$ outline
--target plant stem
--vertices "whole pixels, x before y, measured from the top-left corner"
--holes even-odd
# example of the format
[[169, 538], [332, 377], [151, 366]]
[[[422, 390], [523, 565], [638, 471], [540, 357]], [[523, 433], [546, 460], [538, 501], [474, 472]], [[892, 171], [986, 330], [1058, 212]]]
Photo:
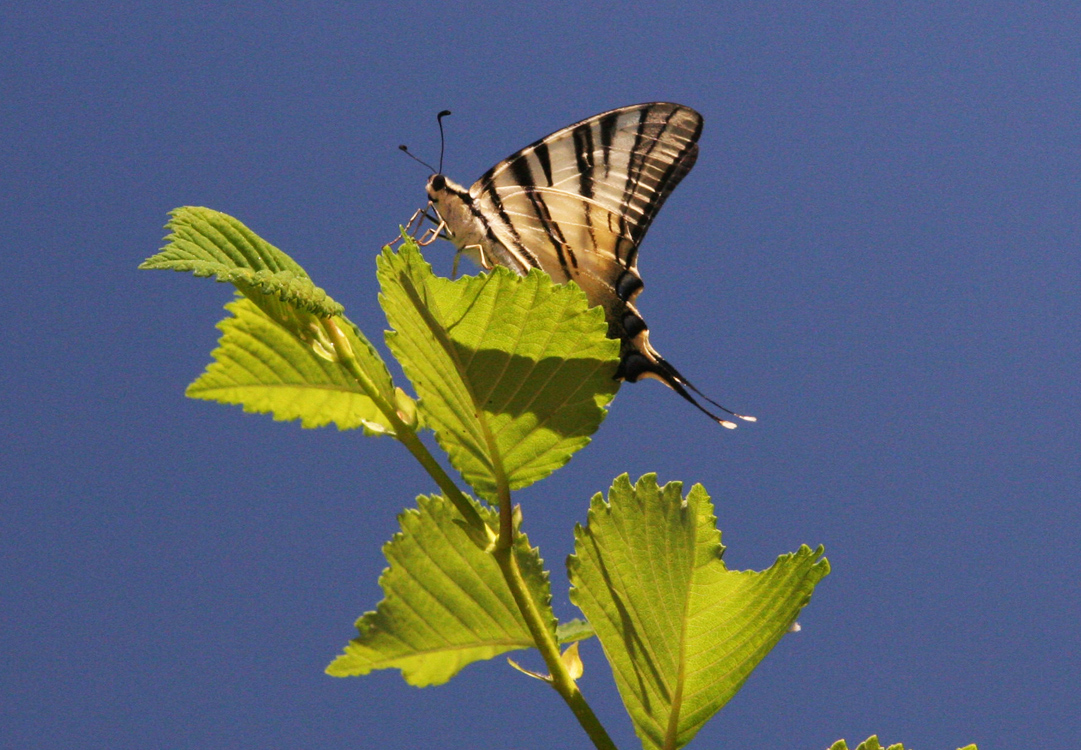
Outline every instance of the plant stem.
[[[492, 553], [530, 632], [550, 672], [552, 686], [564, 700], [598, 750], [618, 750], [581, 693], [560, 657], [559, 646], [524, 581], [515, 554], [515, 529], [509, 488], [501, 482], [499, 489], [500, 532]], [[463, 494], [423, 444], [413, 428], [400, 417], [396, 407], [380, 394], [371, 380], [359, 365], [349, 343], [334, 319], [323, 319], [324, 327], [332, 341], [339, 358], [364, 392], [375, 404], [391, 424], [397, 438], [419, 462], [466, 521], [475, 542], [487, 547], [492, 533], [471, 502]]]
[[453, 504], [473, 531], [474, 541], [485, 548], [490, 542], [491, 532], [475, 508], [438, 463], [420, 440], [415, 430], [401, 419], [395, 406], [384, 398], [378, 391], [375, 385], [360, 366], [353, 353], [350, 345], [334, 319], [323, 319], [324, 328], [333, 342], [340, 361], [345, 366], [361, 388], [392, 425], [395, 436], [410, 452], [433, 479], [443, 493]]
[[[500, 495], [501, 535], [492, 553], [503, 574], [505, 580], [533, 638], [535, 646], [541, 654], [549, 670], [551, 685], [564, 700], [598, 750], [617, 750], [615, 745], [585, 699], [561, 658], [559, 647], [540, 610], [532, 597], [522, 576], [515, 553], [516, 545], [513, 536], [512, 512], [509, 493], [501, 488]], [[503, 529], [509, 529], [510, 535], [504, 534]]]

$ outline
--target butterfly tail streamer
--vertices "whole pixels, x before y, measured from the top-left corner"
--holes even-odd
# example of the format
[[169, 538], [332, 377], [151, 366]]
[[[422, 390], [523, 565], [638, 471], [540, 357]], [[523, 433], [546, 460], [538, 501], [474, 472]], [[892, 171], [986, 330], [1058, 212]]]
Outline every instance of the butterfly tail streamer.
[[660, 356], [650, 357], [638, 351], [633, 351], [623, 357], [617, 377], [621, 377], [630, 382], [635, 382], [644, 376], [658, 380], [666, 385], [699, 410], [721, 425], [729, 429], [735, 429], [738, 424], [713, 413], [700, 404], [691, 394], [692, 391], [711, 404], [726, 413], [746, 421], [757, 421], [754, 417], [738, 414], [714, 401], [704, 394], [691, 383], [672, 365]]
[[[739, 419], [749, 422], [756, 422], [757, 418], [753, 416], [740, 414], [733, 411], [727, 408], [715, 401], [695, 387], [694, 385], [677, 373], [677, 377], [679, 377], [683, 386], [693, 391], [709, 403], [727, 413]], [[675, 372], [675, 368], [671, 366], [668, 362], [662, 359], [661, 362]]]

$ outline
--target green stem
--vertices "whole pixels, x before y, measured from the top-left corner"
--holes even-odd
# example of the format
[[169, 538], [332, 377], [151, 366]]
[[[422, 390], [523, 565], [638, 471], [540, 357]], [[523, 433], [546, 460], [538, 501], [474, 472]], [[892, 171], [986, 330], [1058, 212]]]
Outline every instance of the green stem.
[[381, 395], [375, 385], [361, 367], [352, 352], [351, 346], [335, 319], [323, 319], [324, 328], [333, 342], [340, 361], [350, 373], [364, 392], [375, 404], [391, 424], [396, 438], [406, 447], [433, 479], [442, 492], [455, 506], [473, 533], [474, 541], [485, 547], [490, 543], [491, 532], [471, 502], [464, 495], [420, 440], [413, 427], [405, 423], [399, 415], [396, 407]]
[[[499, 488], [500, 532], [492, 553], [533, 638], [535, 646], [541, 654], [549, 670], [552, 686], [567, 704], [598, 750], [618, 750], [581, 693], [560, 657], [559, 645], [549, 629], [523, 578], [514, 552], [515, 540], [514, 521], [509, 489], [502, 481]], [[429, 474], [443, 493], [455, 506], [465, 520], [475, 542], [486, 547], [492, 533], [471, 502], [463, 494], [423, 444], [413, 428], [400, 417], [396, 407], [382, 396], [357, 361], [349, 343], [334, 319], [326, 318], [323, 323], [340, 360], [363, 390], [390, 422], [398, 439]]]
[[495, 548], [492, 553], [533, 638], [535, 646], [541, 654], [548, 668], [551, 679], [550, 684], [565, 701], [595, 746], [600, 750], [616, 750], [616, 746], [588, 704], [562, 660], [559, 645], [548, 627], [544, 617], [530, 593], [521, 573], [514, 550], [515, 544], [513, 538], [514, 530], [509, 491], [500, 487], [499, 498], [500, 502], [501, 532]]

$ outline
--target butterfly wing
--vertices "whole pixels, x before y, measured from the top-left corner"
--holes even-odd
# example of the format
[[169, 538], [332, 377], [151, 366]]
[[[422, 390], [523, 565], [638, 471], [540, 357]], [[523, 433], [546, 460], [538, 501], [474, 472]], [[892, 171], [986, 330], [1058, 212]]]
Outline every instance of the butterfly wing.
[[[638, 247], [648, 227], [670, 193], [695, 163], [703, 118], [694, 110], [673, 103], [651, 103], [620, 108], [576, 123], [530, 145], [490, 169], [470, 189], [471, 198], [489, 219], [493, 234], [525, 271], [530, 265], [542, 268], [558, 281], [576, 280], [592, 303], [604, 306], [610, 325], [610, 334], [622, 340], [624, 360], [635, 351], [654, 361], [660, 358], [648, 343], [647, 327], [632, 303], [643, 286], [637, 271]], [[624, 365], [622, 374], [632, 380], [638, 375]]]
[[602, 304], [611, 318], [615, 301], [630, 302], [642, 286], [637, 270], [637, 250], [643, 236], [665, 200], [695, 162], [703, 119], [695, 110], [675, 104], [651, 103], [621, 108], [583, 120], [529, 145], [493, 167], [472, 186], [469, 193], [490, 220], [494, 236], [520, 261], [522, 272], [530, 266], [540, 266], [558, 281], [576, 280], [594, 304]]
[[440, 174], [430, 178], [428, 191], [451, 238], [463, 253], [480, 253], [482, 262], [497, 262], [523, 274], [531, 267], [543, 268], [556, 282], [575, 280], [593, 305], [603, 305], [609, 325], [609, 336], [621, 340], [621, 361], [618, 376], [633, 382], [643, 376], [659, 379], [726, 427], [736, 426], [704, 410], [687, 391], [699, 392], [650, 345], [648, 327], [633, 304], [643, 285], [637, 270], [638, 246], [663, 203], [695, 163], [703, 120], [695, 110], [672, 103], [650, 103], [625, 107], [591, 117], [547, 136], [496, 164], [466, 192]]

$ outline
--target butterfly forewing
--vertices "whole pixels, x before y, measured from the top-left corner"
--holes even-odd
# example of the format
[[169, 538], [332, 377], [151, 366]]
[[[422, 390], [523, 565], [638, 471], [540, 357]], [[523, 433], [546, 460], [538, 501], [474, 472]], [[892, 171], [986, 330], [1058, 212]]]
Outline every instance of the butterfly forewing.
[[[492, 168], [471, 187], [470, 195], [495, 216], [505, 209], [510, 221], [495, 222], [492, 229], [504, 244], [535, 255], [541, 266], [554, 275], [574, 275], [573, 263], [559, 255], [558, 246], [587, 249], [607, 256], [623, 268], [634, 269], [638, 245], [666, 198], [694, 164], [703, 118], [694, 110], [670, 103], [652, 103], [617, 109], [569, 126], [527, 147]], [[530, 242], [522, 241], [521, 234], [530, 234]], [[630, 241], [619, 244], [613, 237]]]

